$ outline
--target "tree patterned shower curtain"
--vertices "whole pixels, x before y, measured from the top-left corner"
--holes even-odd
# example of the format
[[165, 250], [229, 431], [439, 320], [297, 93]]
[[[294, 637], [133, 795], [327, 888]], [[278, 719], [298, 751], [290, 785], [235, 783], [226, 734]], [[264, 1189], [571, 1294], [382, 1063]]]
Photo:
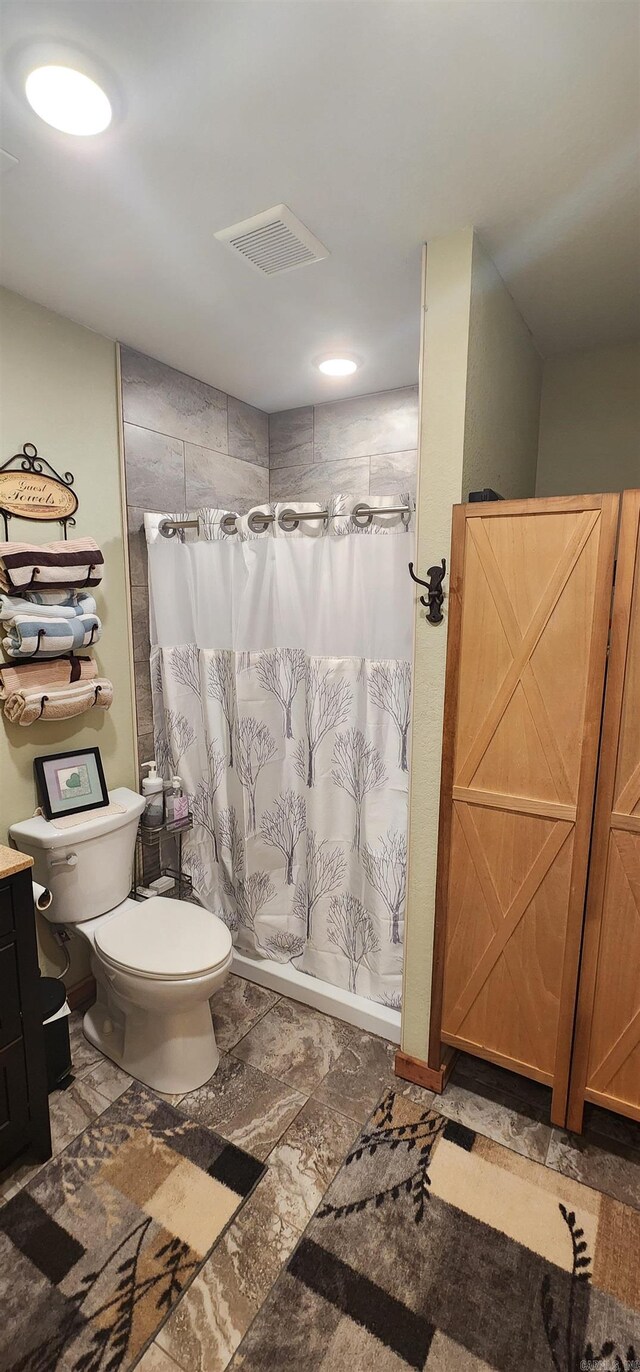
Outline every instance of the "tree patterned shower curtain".
[[[406, 565], [412, 556], [412, 517], [384, 514], [385, 506], [413, 506], [408, 494], [371, 500], [377, 512], [364, 528], [350, 519], [353, 500], [337, 495], [330, 503], [330, 517], [293, 524], [284, 505], [262, 506], [236, 521], [237, 533], [228, 532], [227, 511], [199, 510], [200, 532], [186, 530], [168, 539], [158, 533], [163, 514], [144, 515], [149, 557], [152, 692], [156, 759], [163, 777], [178, 773], [189, 795], [194, 827], [185, 844], [185, 864], [200, 902], [228, 923], [241, 950], [293, 965], [304, 972], [392, 1007], [400, 1007], [407, 844], [408, 740], [410, 718], [412, 594]], [[260, 512], [275, 514], [274, 524], [261, 527]]]

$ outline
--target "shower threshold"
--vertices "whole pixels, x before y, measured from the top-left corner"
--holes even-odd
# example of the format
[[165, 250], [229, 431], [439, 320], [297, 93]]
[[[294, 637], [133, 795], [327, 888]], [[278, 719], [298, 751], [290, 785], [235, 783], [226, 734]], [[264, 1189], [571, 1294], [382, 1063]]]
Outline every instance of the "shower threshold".
[[232, 971], [236, 974], [284, 996], [291, 998], [368, 1032], [385, 1038], [396, 1044], [400, 1043], [400, 1012], [311, 976], [296, 969], [289, 963], [276, 963], [270, 960], [252, 956], [234, 949]]

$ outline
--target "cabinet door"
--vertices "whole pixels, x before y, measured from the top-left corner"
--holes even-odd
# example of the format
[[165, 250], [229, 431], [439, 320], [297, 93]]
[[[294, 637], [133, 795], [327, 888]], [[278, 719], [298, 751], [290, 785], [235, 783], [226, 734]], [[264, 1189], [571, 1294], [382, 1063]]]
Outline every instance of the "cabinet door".
[[12, 940], [3, 945], [0, 942], [0, 1049], [4, 1047], [14, 1040], [22, 1036], [22, 1023], [20, 1009], [19, 978], [15, 942]]
[[564, 1123], [608, 635], [618, 497], [609, 495], [459, 506], [454, 515], [437, 894], [431, 1065], [436, 1065], [443, 1042], [487, 1058], [553, 1086], [552, 1119]]
[[580, 1130], [585, 1099], [640, 1120], [640, 491], [627, 491], [623, 497], [596, 808], [589, 877], [586, 918], [568, 1122], [571, 1128]]
[[0, 1167], [4, 1167], [29, 1140], [29, 1106], [23, 1041], [19, 1041], [0, 1051]]

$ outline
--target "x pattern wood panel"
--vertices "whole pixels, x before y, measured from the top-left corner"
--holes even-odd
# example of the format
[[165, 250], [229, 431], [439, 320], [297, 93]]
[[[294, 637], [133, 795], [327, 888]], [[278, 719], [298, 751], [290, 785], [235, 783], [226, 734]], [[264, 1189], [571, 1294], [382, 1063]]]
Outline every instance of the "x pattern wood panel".
[[457, 767], [456, 784], [461, 787], [471, 787], [475, 775], [518, 685], [522, 687], [540, 743], [541, 748], [551, 772], [559, 801], [570, 804], [575, 801], [558, 742], [548, 712], [532, 658], [535, 649], [599, 518], [599, 511], [585, 511], [580, 516], [564, 550], [553, 569], [544, 592], [526, 630], [521, 630], [502, 575], [481, 519], [469, 520], [467, 526], [512, 655], [512, 662], [463, 762]]
[[[514, 936], [527, 917], [545, 919], [545, 903], [536, 906], [534, 899], [575, 829], [577, 781], [570, 780], [548, 705], [549, 681], [540, 679], [541, 668], [533, 654], [599, 521], [599, 510], [585, 510], [578, 515], [526, 625], [522, 627], [482, 517], [467, 520], [466, 527], [512, 659], [492, 701], [475, 729], [475, 735], [462, 760], [455, 756], [453, 796], [454, 812], [464, 839], [464, 851], [456, 844], [456, 857], [450, 871], [449, 896], [450, 907], [449, 944], [455, 929], [460, 938], [460, 924], [455, 918], [456, 880], [471, 872], [486, 905], [492, 931], [463, 986], [456, 985], [447, 968], [443, 1028], [449, 1042], [464, 1039], [466, 1029], [494, 977], [502, 988], [502, 1004], [496, 1012], [496, 1035], [501, 1038], [500, 1022], [518, 1022], [530, 1067], [552, 1073], [555, 1048], [555, 1025], [546, 1015], [544, 1024], [528, 978]], [[517, 689], [521, 689], [533, 724], [540, 756], [545, 759], [556, 795], [555, 801], [534, 795], [512, 795], [507, 787], [490, 791], [474, 786], [474, 779]], [[517, 844], [519, 817], [525, 825], [535, 816], [545, 821], [540, 846], [512, 898], [501, 900], [486, 851], [492, 846], [481, 841], [473, 816], [479, 805], [487, 813], [502, 811], [513, 813], [515, 826], [513, 842]], [[564, 931], [569, 876], [566, 872], [566, 897], [559, 898], [562, 909], [554, 911], [554, 935]], [[511, 988], [510, 1005], [504, 1001], [505, 988]], [[462, 671], [464, 666], [465, 634], [463, 630]], [[455, 948], [450, 947], [452, 962], [456, 962]], [[507, 971], [507, 981], [498, 969]]]
[[[605, 939], [615, 941], [617, 919], [634, 920], [634, 932], [627, 927], [624, 932], [626, 946], [634, 942], [632, 933], [637, 932], [637, 950], [640, 954], [640, 840], [634, 835], [613, 829], [610, 838], [609, 865], [617, 858], [617, 866], [625, 884], [624, 899], [616, 901], [616, 908], [611, 910], [608, 928], [604, 932]], [[615, 1078], [629, 1058], [640, 1046], [640, 979], [636, 970], [632, 975], [637, 994], [637, 1008], [626, 1024], [616, 1035], [614, 1041], [589, 1074], [588, 1084], [593, 1090], [607, 1094]], [[615, 1005], [609, 999], [606, 1006], [602, 1004], [598, 1007], [601, 1014], [606, 1013], [608, 1021], [616, 1033]], [[609, 956], [615, 958], [615, 948], [609, 947]]]
[[640, 689], [640, 491], [628, 491], [623, 494], [617, 545], [617, 565], [609, 638], [610, 643], [605, 702], [601, 731], [597, 795], [589, 864], [589, 876], [573, 1055], [568, 1120], [569, 1128], [580, 1131], [585, 1099], [640, 1119], [640, 758], [640, 713], [637, 706]]
[[471, 862], [491, 920], [493, 935], [452, 1007], [443, 1026], [448, 1034], [459, 1034], [465, 1020], [500, 959], [504, 958], [513, 988], [514, 1003], [521, 1006], [521, 1023], [529, 1041], [532, 1065], [544, 1066], [544, 1029], [535, 1005], [528, 1005], [528, 986], [523, 980], [522, 963], [511, 942], [514, 932], [529, 909], [537, 893], [572, 831], [573, 824], [556, 820], [510, 903], [503, 907], [470, 807], [458, 804], [455, 808]]
[[[625, 659], [618, 754], [624, 746], [627, 776], [614, 800], [608, 848], [607, 870], [601, 938], [601, 968], [604, 978], [599, 975], [594, 1013], [594, 1042], [586, 1085], [614, 1103], [617, 1095], [629, 1099], [628, 1087], [634, 1073], [630, 1059], [640, 1057], [640, 976], [638, 972], [640, 949], [640, 777], [638, 707], [632, 696], [637, 684], [640, 649], [639, 599], [640, 595], [640, 530], [635, 529], [635, 570], [629, 615], [629, 634]], [[640, 1105], [640, 1085], [635, 1089], [635, 1103]], [[620, 965], [620, 949], [624, 949], [624, 966]]]
[[623, 816], [631, 816], [640, 803], [640, 763], [639, 761], [629, 780], [617, 800], [614, 821]]

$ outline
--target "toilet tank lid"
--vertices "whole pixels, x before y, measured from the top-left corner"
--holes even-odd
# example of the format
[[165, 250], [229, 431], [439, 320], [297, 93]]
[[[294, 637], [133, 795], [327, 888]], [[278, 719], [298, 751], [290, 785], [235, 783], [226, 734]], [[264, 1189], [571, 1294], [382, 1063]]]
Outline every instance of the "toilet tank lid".
[[156, 896], [135, 904], [101, 923], [95, 935], [96, 946], [111, 962], [150, 977], [169, 978], [197, 976], [217, 967], [227, 959], [232, 947], [231, 932], [218, 916], [198, 906], [172, 898]]
[[122, 786], [109, 792], [109, 803], [123, 808], [117, 812], [97, 810], [89, 812], [86, 819], [73, 827], [58, 828], [53, 822], [48, 821], [42, 816], [37, 816], [15, 823], [9, 827], [9, 833], [18, 846], [27, 847], [27, 852], [37, 848], [50, 849], [74, 846], [78, 843], [121, 828], [139, 816], [144, 808], [145, 800], [140, 794]]

